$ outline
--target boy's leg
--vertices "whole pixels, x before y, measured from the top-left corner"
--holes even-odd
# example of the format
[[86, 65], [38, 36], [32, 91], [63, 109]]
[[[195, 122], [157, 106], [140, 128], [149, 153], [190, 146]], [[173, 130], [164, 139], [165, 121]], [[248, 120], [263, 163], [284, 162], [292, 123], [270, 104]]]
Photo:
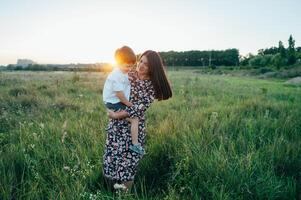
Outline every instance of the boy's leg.
[[138, 133], [139, 119], [137, 118], [131, 118], [133, 119], [128, 118], [127, 119], [131, 124], [131, 134], [132, 144], [133, 145], [129, 146], [129, 149], [141, 155], [143, 155], [145, 154], [145, 150], [144, 149], [138, 141]]
[[137, 145], [138, 143], [138, 131], [139, 119], [137, 118], [133, 118], [130, 120], [131, 124], [131, 134], [132, 144]]

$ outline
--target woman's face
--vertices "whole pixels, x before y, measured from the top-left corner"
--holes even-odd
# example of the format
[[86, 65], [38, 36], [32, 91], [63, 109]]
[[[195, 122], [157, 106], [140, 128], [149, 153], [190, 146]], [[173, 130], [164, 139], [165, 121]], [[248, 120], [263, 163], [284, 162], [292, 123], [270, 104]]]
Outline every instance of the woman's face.
[[138, 62], [137, 70], [140, 77], [141, 76], [147, 77], [149, 76], [149, 72], [148, 61], [146, 56], [142, 56]]

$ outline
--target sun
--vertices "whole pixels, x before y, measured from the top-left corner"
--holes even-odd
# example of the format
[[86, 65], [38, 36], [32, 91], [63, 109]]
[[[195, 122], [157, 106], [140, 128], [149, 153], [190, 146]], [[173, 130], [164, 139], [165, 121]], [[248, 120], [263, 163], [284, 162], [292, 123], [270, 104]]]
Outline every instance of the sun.
[[108, 63], [114, 68], [116, 68], [118, 64], [117, 63], [115, 59], [113, 57], [111, 60], [110, 59]]

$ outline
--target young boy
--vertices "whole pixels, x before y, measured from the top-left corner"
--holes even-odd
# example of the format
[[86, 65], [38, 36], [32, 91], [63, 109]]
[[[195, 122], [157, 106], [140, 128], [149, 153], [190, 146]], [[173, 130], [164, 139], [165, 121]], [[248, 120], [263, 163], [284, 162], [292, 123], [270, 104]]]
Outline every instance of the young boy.
[[[115, 59], [118, 65], [108, 76], [105, 82], [103, 92], [103, 100], [106, 106], [110, 110], [116, 111], [125, 110], [126, 106], [130, 107], [133, 103], [129, 102], [130, 92], [130, 83], [128, 79], [128, 75], [127, 74], [135, 63], [136, 61], [136, 56], [131, 48], [127, 46], [123, 46], [115, 51]], [[138, 119], [132, 119], [128, 121], [130, 121], [131, 125], [131, 134], [132, 144], [129, 149], [139, 154], [143, 155], [145, 152], [142, 146], [138, 142], [138, 123], [139, 123]]]

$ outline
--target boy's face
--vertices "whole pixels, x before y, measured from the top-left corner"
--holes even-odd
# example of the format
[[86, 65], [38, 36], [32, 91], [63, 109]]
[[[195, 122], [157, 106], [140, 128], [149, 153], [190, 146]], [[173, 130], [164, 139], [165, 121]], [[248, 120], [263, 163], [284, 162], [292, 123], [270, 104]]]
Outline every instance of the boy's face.
[[124, 65], [120, 65], [120, 69], [124, 72], [129, 72], [131, 69], [132, 65], [130, 64], [122, 64]]

